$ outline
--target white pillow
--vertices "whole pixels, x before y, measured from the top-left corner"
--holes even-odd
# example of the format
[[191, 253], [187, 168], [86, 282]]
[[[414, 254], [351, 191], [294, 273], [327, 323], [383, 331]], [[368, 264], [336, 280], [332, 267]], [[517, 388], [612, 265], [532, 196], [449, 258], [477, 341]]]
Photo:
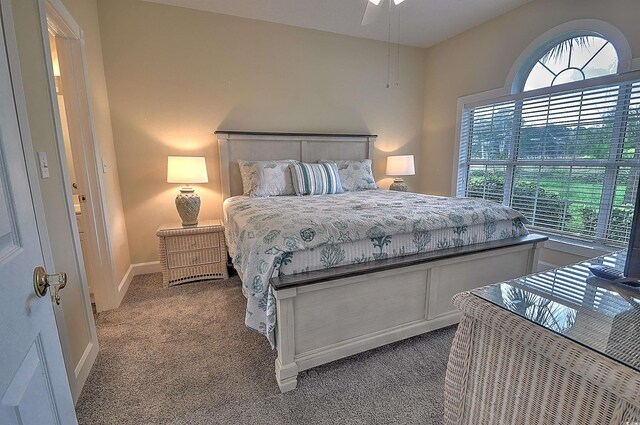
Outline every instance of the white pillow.
[[362, 160], [337, 160], [333, 161], [329, 160], [321, 160], [318, 162], [335, 162], [338, 168], [339, 173], [342, 185], [344, 191], [358, 191], [378, 188], [372, 173], [372, 163], [370, 159], [366, 159]]
[[238, 160], [243, 183], [243, 195], [248, 196], [262, 197], [269, 196], [280, 196], [295, 195], [295, 192], [291, 175], [288, 165], [296, 160], [249, 161]]

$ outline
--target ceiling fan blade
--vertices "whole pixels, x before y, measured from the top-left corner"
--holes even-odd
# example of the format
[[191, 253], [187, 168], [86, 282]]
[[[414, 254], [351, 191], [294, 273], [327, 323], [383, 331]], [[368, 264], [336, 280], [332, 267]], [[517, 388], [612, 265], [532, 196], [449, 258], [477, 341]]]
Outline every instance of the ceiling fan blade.
[[372, 23], [377, 20], [378, 16], [379, 16], [382, 9], [382, 5], [384, 2], [384, 0], [377, 0], [377, 3], [373, 2], [376, 0], [368, 0], [363, 17], [361, 25], [367, 25]]

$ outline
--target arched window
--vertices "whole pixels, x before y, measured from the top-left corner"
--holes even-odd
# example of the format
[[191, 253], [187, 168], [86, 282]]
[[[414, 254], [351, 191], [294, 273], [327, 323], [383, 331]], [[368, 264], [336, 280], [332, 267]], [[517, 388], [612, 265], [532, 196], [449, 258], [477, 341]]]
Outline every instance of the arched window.
[[526, 91], [594, 78], [617, 73], [618, 65], [618, 55], [613, 45], [600, 35], [579, 35], [561, 41], [539, 52], [528, 73], [523, 90]]
[[624, 73], [630, 64], [628, 44], [622, 35], [610, 29], [603, 33], [574, 27], [570, 32], [558, 27], [557, 33], [547, 38], [547, 34], [523, 53], [512, 70], [511, 94], [464, 103], [461, 117], [457, 189], [457, 196], [479, 197], [508, 205], [526, 215], [531, 229], [613, 246], [623, 246], [627, 243], [640, 179], [640, 71]]

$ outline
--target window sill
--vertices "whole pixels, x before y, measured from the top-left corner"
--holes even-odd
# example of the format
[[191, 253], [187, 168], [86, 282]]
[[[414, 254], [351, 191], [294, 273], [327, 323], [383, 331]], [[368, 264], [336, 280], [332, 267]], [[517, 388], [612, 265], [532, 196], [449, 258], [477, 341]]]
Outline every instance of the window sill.
[[619, 250], [616, 248], [600, 244], [585, 242], [570, 238], [563, 237], [556, 234], [546, 233], [537, 229], [532, 229], [531, 232], [549, 237], [549, 240], [545, 242], [545, 248], [556, 251], [574, 255], [586, 258], [592, 258], [607, 254]]

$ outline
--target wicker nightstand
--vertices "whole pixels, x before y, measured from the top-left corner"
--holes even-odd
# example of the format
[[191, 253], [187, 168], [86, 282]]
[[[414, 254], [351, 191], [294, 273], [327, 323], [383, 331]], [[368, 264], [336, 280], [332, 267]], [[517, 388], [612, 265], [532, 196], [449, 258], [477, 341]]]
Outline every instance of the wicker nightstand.
[[228, 279], [227, 260], [227, 253], [224, 236], [224, 228], [221, 220], [203, 220], [195, 226], [184, 227], [179, 224], [162, 225], [157, 232], [159, 239], [159, 254], [163, 277], [163, 285], [167, 287], [187, 282], [210, 279]]

